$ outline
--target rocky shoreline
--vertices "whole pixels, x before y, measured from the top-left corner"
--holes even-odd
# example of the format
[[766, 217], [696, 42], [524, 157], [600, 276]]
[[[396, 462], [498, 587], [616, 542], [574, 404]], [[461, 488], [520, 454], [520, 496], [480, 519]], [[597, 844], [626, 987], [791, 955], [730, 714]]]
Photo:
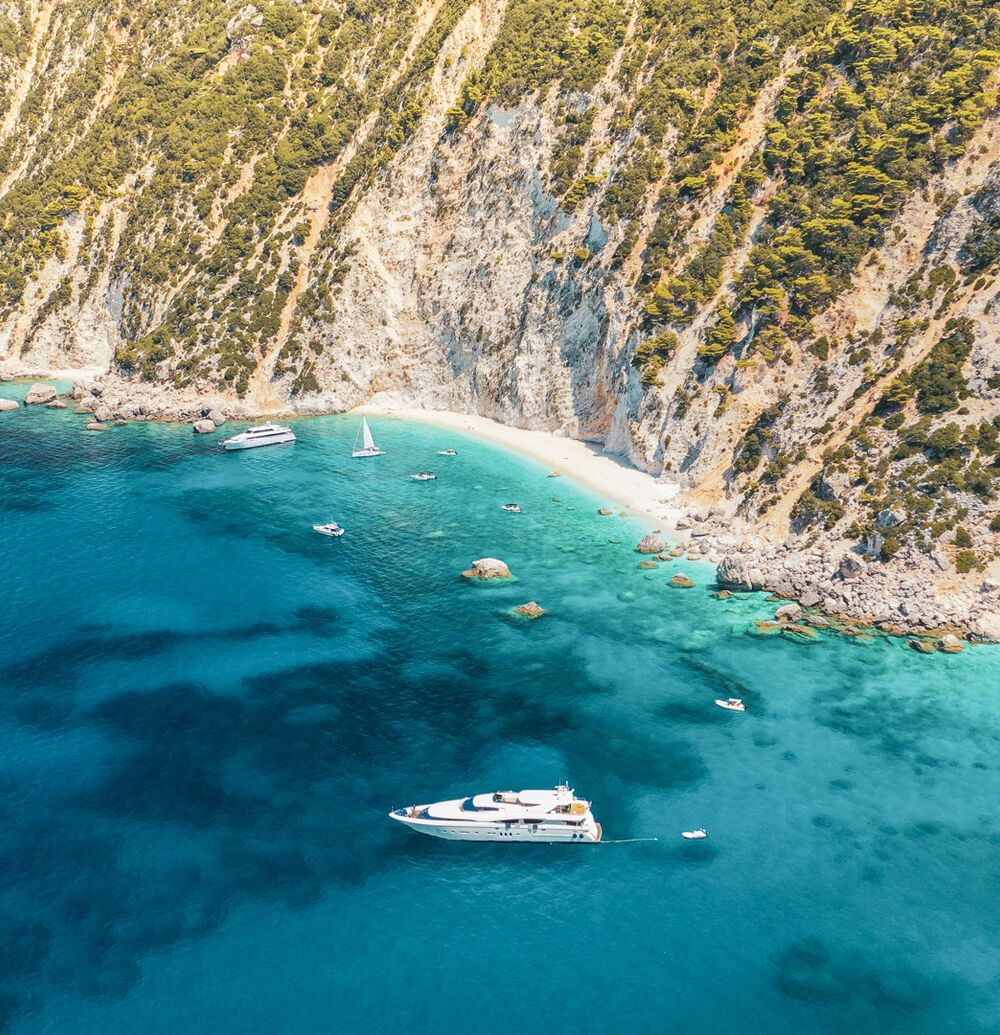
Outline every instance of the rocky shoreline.
[[[938, 584], [945, 569], [944, 559], [903, 548], [890, 565], [866, 559], [847, 541], [814, 539], [806, 543], [769, 543], [732, 514], [731, 506], [687, 507], [667, 528], [683, 548], [670, 553], [717, 564], [716, 579], [722, 589], [768, 592], [834, 618], [841, 625], [876, 628], [893, 635], [929, 638], [955, 634], [973, 642], [1000, 642], [1000, 580], [981, 576], [951, 576], [952, 585], [943, 590]], [[195, 398], [168, 387], [122, 380], [109, 374], [75, 382], [63, 401], [51, 384], [30, 384], [24, 404], [61, 408], [74, 402], [74, 412], [91, 417], [88, 426], [102, 429], [132, 421], [184, 421], [197, 432], [210, 433], [229, 419], [246, 420], [261, 416], [248, 403], [217, 394]], [[644, 553], [663, 553], [668, 547], [654, 532], [637, 548]], [[31, 377], [18, 372], [17, 379], [29, 381]], [[0, 378], [9, 382], [15, 378], [7, 373]]]

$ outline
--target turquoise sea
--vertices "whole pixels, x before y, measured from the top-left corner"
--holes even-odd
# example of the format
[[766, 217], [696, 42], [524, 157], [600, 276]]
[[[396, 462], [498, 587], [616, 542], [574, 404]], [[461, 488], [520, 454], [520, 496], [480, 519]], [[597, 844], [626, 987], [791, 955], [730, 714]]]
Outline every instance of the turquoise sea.
[[[634, 545], [647, 526], [632, 516], [598, 516], [607, 501], [527, 460], [460, 434], [385, 419], [374, 424], [386, 457], [351, 461], [356, 421], [340, 417], [295, 421], [298, 445], [229, 455], [187, 427], [139, 425], [89, 434], [69, 411], [32, 410], [0, 415], [0, 809], [0, 1020], [13, 1033], [624, 1032], [977, 1034], [1000, 1031], [1000, 647], [924, 657], [887, 638], [865, 645], [826, 634], [814, 644], [750, 636], [748, 626], [774, 609], [762, 595], [713, 599], [710, 566], [680, 561], [641, 571]], [[446, 843], [410, 833], [385, 817], [392, 807], [498, 788], [547, 787], [565, 779], [590, 800], [608, 839], [658, 837], [653, 843], [554, 846]], [[458, 574], [483, 555], [506, 559], [517, 579], [508, 585], [469, 585]], [[512, 621], [506, 610], [534, 598], [550, 612], [538, 622]], [[314, 535], [309, 526], [334, 518], [349, 530], [339, 542]], [[747, 715], [723, 712], [711, 702], [735, 694], [750, 703]], [[687, 844], [679, 831], [703, 824], [711, 839]], [[668, 587], [679, 569], [696, 579], [693, 590]], [[412, 482], [418, 469], [437, 470], [437, 482]], [[521, 516], [498, 510], [508, 500], [522, 504]]]

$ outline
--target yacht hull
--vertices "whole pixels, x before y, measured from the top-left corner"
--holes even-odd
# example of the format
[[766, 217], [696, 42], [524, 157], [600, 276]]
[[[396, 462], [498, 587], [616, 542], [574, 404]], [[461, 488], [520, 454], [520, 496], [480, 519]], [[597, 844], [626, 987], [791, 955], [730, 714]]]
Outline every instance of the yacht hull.
[[276, 437], [272, 439], [254, 441], [234, 442], [231, 441], [224, 443], [225, 450], [230, 451], [258, 448], [277, 445], [292, 444], [296, 441], [294, 435], [284, 437]]
[[598, 843], [603, 835], [600, 823], [584, 824], [570, 829], [561, 829], [557, 826], [510, 824], [495, 825], [487, 823], [439, 823], [402, 816], [397, 813], [390, 813], [390, 817], [418, 832], [447, 840], [546, 843]]

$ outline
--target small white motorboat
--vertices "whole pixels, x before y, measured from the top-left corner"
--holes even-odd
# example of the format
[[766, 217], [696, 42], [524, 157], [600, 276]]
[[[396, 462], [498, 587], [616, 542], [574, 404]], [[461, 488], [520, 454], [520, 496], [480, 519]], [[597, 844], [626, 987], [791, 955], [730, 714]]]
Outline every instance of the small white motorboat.
[[451, 448], [447, 449], [438, 451], [438, 455], [453, 457], [458, 455], [456, 450]]
[[319, 524], [313, 526], [314, 531], [327, 536], [334, 537], [341, 537], [346, 530], [335, 522], [330, 522], [326, 524]]
[[518, 504], [514, 503], [506, 503], [508, 504], [501, 505], [500, 509], [507, 512], [514, 513], [522, 513], [522, 508]]
[[437, 476], [435, 474], [428, 472], [420, 472], [411, 474], [411, 476], [414, 480], [425, 481], [435, 480]]
[[719, 699], [715, 699], [715, 704], [721, 708], [742, 712], [747, 710], [745, 703], [740, 698], [730, 698], [725, 700]]
[[681, 836], [685, 839], [690, 840], [699, 840], [708, 838], [708, 831], [704, 828], [699, 828], [694, 830], [682, 832]]

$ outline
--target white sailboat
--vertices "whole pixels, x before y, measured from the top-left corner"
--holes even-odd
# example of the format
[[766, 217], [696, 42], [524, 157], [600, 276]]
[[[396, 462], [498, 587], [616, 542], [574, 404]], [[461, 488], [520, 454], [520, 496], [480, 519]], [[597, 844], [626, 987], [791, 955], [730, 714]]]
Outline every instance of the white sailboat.
[[[362, 417], [362, 424], [361, 428], [356, 436], [352, 453], [352, 457], [367, 457], [383, 455], [384, 451], [377, 446], [372, 435], [366, 419]], [[362, 437], [363, 443], [363, 448], [359, 450], [357, 447], [358, 441], [358, 437]]]

